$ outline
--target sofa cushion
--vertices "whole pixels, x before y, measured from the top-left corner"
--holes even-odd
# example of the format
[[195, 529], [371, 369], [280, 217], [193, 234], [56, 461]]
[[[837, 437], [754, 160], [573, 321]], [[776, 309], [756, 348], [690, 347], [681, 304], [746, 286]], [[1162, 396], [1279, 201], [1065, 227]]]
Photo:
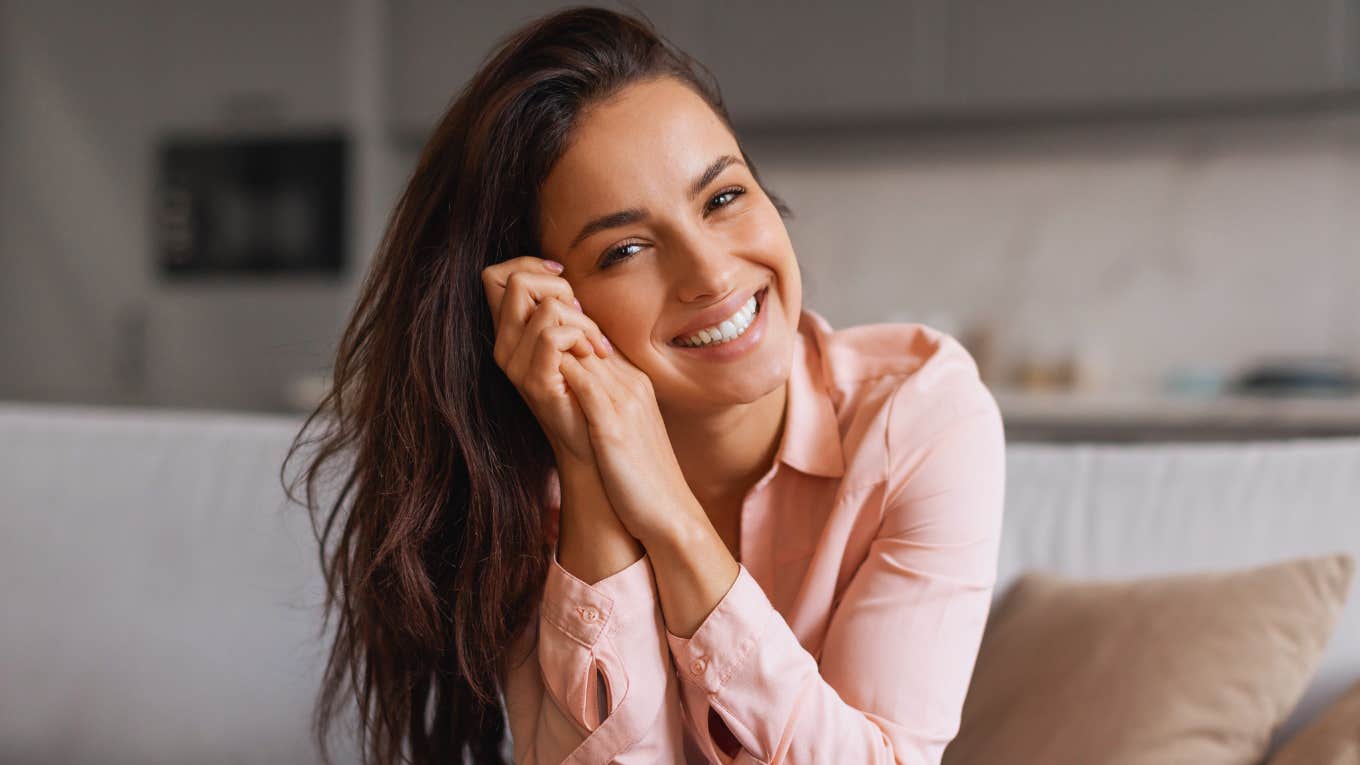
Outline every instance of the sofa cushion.
[[1346, 598], [1356, 561], [1349, 553], [1334, 553], [1233, 570], [1213, 570], [1134, 579], [1076, 579], [1038, 570], [1022, 574], [995, 608], [986, 627], [957, 737], [945, 751], [945, 765], [969, 765], [1000, 762], [1205, 763], [1259, 764], [1266, 755], [1272, 729], [1285, 719], [1304, 691], [1329, 640]]
[[1270, 765], [1360, 765], [1360, 682], [1357, 682], [1338, 700], [1319, 717], [1286, 743], [1270, 761]]
[[[1266, 562], [1345, 551], [1360, 561], [1360, 437], [1249, 442], [1094, 444], [1008, 444], [1006, 509], [993, 607], [999, 605], [1010, 584], [1027, 571], [1044, 570], [1072, 577], [1123, 580], [1188, 572], [1243, 569]], [[1277, 749], [1329, 706], [1360, 676], [1360, 597], [1351, 596], [1307, 690], [1286, 721], [1271, 736]]]

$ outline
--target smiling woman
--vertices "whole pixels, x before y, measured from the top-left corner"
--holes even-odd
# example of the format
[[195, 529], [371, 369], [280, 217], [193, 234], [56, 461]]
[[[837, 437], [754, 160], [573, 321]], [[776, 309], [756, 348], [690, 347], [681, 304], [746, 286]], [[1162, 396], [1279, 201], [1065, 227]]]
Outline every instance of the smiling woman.
[[[649, 377], [684, 465], [687, 452], [712, 454], [711, 427], [692, 428], [737, 405], [761, 407], [762, 396], [775, 395], [763, 405], [766, 422], [756, 429], [774, 439], [802, 296], [797, 261], [779, 209], [759, 184], [728, 123], [693, 86], [671, 76], [634, 81], [593, 106], [578, 121], [568, 148], [552, 168], [541, 189], [539, 223], [541, 254], [566, 264], [564, 275], [584, 310], [623, 355]], [[759, 293], [763, 302], [756, 333], [737, 333], [755, 314], [744, 309]], [[709, 478], [722, 485], [740, 477], [719, 467]], [[703, 342], [701, 352], [676, 344], [677, 337]]]
[[[581, 6], [543, 17], [514, 32], [488, 58], [441, 119], [395, 209], [336, 356], [333, 388], [304, 424], [288, 455], [318, 444], [302, 475], [327, 581], [327, 615], [339, 615], [315, 719], [322, 754], [333, 721], [354, 701], [365, 761], [560, 763], [937, 762], [956, 730], [991, 597], [1001, 523], [1004, 446], [999, 410], [966, 351], [952, 338], [922, 324], [886, 324], [836, 331], [803, 304], [799, 264], [783, 221], [789, 209], [768, 191], [736, 136], [712, 76], [640, 18]], [[326, 508], [317, 502], [317, 485], [332, 460], [342, 464], [341, 494]]]

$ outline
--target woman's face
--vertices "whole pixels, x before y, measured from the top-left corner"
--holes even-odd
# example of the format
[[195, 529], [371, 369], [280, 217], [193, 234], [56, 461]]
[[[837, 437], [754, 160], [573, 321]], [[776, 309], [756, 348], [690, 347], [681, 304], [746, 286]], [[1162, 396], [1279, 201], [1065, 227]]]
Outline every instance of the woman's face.
[[[618, 351], [649, 377], [662, 408], [697, 412], [757, 400], [787, 381], [802, 299], [799, 267], [782, 218], [745, 165], [736, 140], [703, 99], [676, 79], [662, 78], [632, 85], [582, 115], [567, 151], [551, 171], [541, 191], [540, 223], [542, 255], [566, 264], [564, 272], [584, 310], [597, 323]], [[742, 337], [707, 349], [683, 347], [675, 339], [695, 325], [718, 325], [755, 294], [759, 312]]]

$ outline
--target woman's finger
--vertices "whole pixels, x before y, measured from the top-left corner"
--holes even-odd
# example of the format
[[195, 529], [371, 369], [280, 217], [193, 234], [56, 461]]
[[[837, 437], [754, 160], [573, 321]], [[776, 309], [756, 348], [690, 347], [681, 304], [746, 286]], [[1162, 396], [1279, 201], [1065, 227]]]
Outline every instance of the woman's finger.
[[539, 304], [550, 297], [555, 297], [570, 305], [574, 300], [570, 284], [560, 277], [549, 274], [521, 270], [513, 272], [507, 277], [505, 290], [499, 306], [499, 315], [496, 321], [496, 351], [498, 360], [510, 357], [522, 341], [525, 326]]
[[587, 370], [583, 360], [569, 355], [563, 355], [561, 361], [561, 372], [569, 387], [580, 403], [583, 411], [593, 428], [600, 432], [608, 433], [608, 428], [613, 427], [615, 409], [604, 378]]
[[596, 354], [600, 351], [591, 345], [588, 339], [590, 333], [599, 331], [593, 322], [571, 306], [564, 305], [561, 300], [555, 297], [550, 297], [539, 304], [523, 329], [519, 345], [511, 353], [510, 357], [506, 362], [507, 373], [518, 374], [527, 366], [533, 357], [537, 344], [537, 337], [550, 327], [574, 327], [581, 330], [582, 336], [588, 338], [581, 348], [584, 354]]
[[621, 357], [616, 355], [608, 359], [603, 359], [596, 357], [582, 357], [580, 360], [586, 371], [602, 380], [606, 391], [613, 403], [617, 404], [626, 391], [623, 386], [627, 383], [619, 367]]
[[523, 378], [528, 386], [537, 386], [558, 395], [566, 393], [562, 388], [564, 383], [560, 369], [564, 356], [594, 357], [580, 329], [561, 327], [554, 331], [541, 334], [526, 365]]
[[[514, 361], [511, 367], [512, 379], [537, 382], [546, 390], [560, 392], [560, 372], [556, 371], [560, 363], [560, 356], [568, 355], [581, 356], [594, 356], [594, 352], [582, 330], [578, 327], [557, 325], [545, 328], [531, 343], [524, 343], [535, 347], [525, 349], [525, 353]], [[539, 368], [540, 363], [549, 373], [537, 378], [529, 378], [531, 370]], [[534, 362], [540, 354], [549, 354], [550, 360]], [[558, 355], [556, 366], [552, 365], [550, 357], [554, 353]]]
[[554, 316], [558, 323], [580, 326], [586, 333], [597, 354], [602, 357], [607, 356], [612, 349], [602, 331], [593, 319], [586, 315], [582, 310], [578, 300], [573, 298], [570, 305], [560, 299], [550, 300], [540, 304], [538, 311], [542, 311], [548, 304], [553, 304]]
[[561, 270], [551, 266], [555, 261], [527, 255], [506, 260], [484, 268], [481, 274], [493, 320], [499, 320], [501, 303], [508, 286], [508, 279], [511, 274], [518, 271], [525, 271], [533, 273], [561, 274]]
[[596, 323], [582, 311], [569, 283], [563, 277], [521, 270], [508, 275], [506, 282], [506, 288], [500, 307], [500, 315], [497, 321], [495, 357], [502, 367], [523, 341], [526, 333], [525, 326], [543, 303], [554, 297], [569, 309], [559, 315], [561, 323], [575, 323], [585, 329], [597, 354], [604, 356], [611, 352], [611, 346]]

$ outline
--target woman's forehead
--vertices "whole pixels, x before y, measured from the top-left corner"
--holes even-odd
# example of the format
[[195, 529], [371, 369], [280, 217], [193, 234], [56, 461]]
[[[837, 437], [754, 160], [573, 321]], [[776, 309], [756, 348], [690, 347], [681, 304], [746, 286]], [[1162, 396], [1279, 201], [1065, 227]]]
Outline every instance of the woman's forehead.
[[584, 113], [573, 130], [573, 140], [556, 168], [571, 173], [574, 182], [594, 178], [608, 179], [626, 168], [643, 166], [655, 169], [669, 169], [686, 178], [696, 169], [686, 163], [703, 164], [711, 154], [736, 149], [735, 142], [721, 121], [705, 101], [691, 89], [670, 79], [635, 84], [626, 88], [614, 97]]
[[612, 98], [586, 111], [575, 127], [571, 143], [548, 176], [541, 192], [544, 237], [564, 249], [575, 231], [567, 232], [588, 218], [626, 208], [647, 205], [649, 201], [684, 198], [691, 181], [720, 154], [741, 154], [734, 137], [707, 103], [690, 88], [670, 78], [630, 85]]

